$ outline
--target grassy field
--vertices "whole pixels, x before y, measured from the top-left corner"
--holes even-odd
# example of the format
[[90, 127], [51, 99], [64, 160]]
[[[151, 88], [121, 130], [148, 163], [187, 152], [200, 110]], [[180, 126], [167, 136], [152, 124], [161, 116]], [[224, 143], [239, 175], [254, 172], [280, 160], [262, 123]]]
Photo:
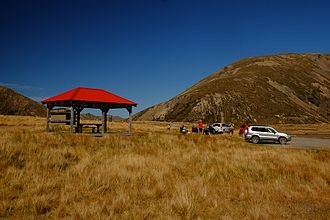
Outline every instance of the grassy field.
[[[58, 126], [53, 133], [44, 133], [44, 118], [0, 116], [0, 218], [42, 219], [47, 218], [100, 219], [195, 219], [279, 219], [283, 218], [306, 219], [328, 219], [330, 211], [330, 149], [312, 150], [255, 145], [244, 142], [239, 136], [220, 135], [216, 136], [191, 135], [179, 135], [178, 130], [179, 124], [174, 124], [175, 128], [168, 132], [165, 123], [134, 123], [134, 136], [117, 136], [95, 137], [88, 135], [71, 135]], [[112, 131], [127, 131], [127, 123], [110, 123]], [[329, 129], [329, 125], [315, 126], [319, 129]]]

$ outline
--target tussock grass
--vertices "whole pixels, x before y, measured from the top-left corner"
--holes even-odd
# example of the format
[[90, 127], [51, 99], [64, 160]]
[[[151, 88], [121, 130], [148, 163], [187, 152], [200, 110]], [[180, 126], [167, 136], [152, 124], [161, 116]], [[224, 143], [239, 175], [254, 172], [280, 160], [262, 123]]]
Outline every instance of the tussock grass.
[[[290, 149], [248, 144], [237, 136], [221, 135], [217, 136], [185, 135], [178, 134], [179, 124], [174, 124], [175, 129], [168, 131], [163, 123], [138, 123], [134, 125], [135, 132], [133, 136], [107, 136], [102, 138], [85, 135], [73, 135], [63, 132], [44, 133], [43, 118], [0, 116], [0, 218], [25, 218], [126, 219], [165, 218], [237, 219], [241, 218], [256, 219], [302, 218], [317, 219], [326, 219], [330, 211], [330, 150]], [[110, 129], [125, 130], [128, 126], [124, 123], [110, 123]]]

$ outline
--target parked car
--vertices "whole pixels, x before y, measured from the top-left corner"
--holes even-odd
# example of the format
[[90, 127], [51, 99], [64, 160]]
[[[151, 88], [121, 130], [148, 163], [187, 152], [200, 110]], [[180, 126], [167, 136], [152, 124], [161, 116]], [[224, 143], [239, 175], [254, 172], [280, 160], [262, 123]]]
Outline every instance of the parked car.
[[230, 125], [223, 123], [214, 123], [209, 126], [209, 129], [212, 134], [219, 134], [228, 133], [233, 129]]
[[281, 144], [285, 144], [289, 141], [291, 141], [291, 136], [285, 133], [278, 132], [278, 131], [271, 127], [265, 126], [250, 126], [245, 130], [244, 135], [245, 133], [245, 139], [252, 142], [256, 144], [260, 142], [277, 142]]

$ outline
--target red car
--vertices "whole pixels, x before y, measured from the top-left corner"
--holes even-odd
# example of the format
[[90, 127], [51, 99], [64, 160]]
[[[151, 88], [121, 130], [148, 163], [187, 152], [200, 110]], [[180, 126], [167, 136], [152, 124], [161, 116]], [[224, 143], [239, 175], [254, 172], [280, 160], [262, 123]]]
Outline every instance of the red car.
[[239, 134], [240, 135], [242, 135], [247, 128], [249, 127], [248, 124], [244, 124], [240, 127]]

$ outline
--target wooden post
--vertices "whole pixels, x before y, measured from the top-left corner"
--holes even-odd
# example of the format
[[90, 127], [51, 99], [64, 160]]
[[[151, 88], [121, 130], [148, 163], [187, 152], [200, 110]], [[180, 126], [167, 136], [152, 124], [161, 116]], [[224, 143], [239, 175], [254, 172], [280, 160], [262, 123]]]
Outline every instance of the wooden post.
[[108, 109], [103, 109], [105, 108], [101, 109], [102, 113], [102, 134], [105, 134], [107, 131], [107, 115]]
[[128, 134], [131, 135], [132, 133], [132, 106], [128, 106], [130, 107], [127, 107], [127, 109], [129, 113], [129, 121]]
[[50, 108], [47, 106], [46, 121], [46, 132], [49, 132], [50, 128], [49, 130], [49, 122], [50, 112]]
[[80, 114], [83, 109], [83, 107], [79, 107], [81, 106], [77, 107], [76, 106], [75, 110], [77, 114], [77, 124], [76, 122], [77, 127], [76, 130], [78, 133], [82, 133], [82, 127], [81, 129], [80, 124], [81, 114]]
[[82, 130], [80, 130], [80, 112], [81, 111], [77, 110], [77, 128], [76, 129], [78, 133], [82, 133]]
[[73, 107], [71, 107], [70, 112], [70, 132], [73, 133], [74, 133], [74, 111]]

